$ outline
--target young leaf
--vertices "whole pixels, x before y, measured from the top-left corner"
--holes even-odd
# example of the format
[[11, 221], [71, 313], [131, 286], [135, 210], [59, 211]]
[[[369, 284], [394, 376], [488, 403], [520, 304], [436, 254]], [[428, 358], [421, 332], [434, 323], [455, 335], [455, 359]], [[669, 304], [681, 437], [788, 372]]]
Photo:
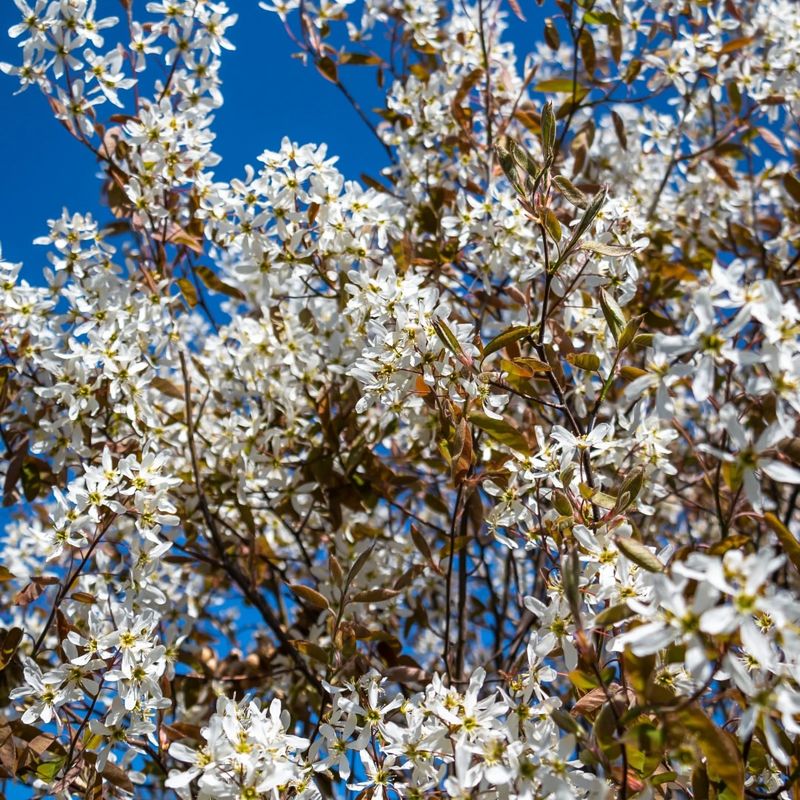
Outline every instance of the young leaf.
[[455, 484], [458, 485], [466, 478], [472, 465], [473, 453], [472, 437], [470, 427], [462, 416], [456, 426], [454, 439], [452, 445], [451, 472], [451, 476]]
[[787, 192], [797, 203], [800, 203], [800, 180], [795, 175], [790, 172], [786, 172], [783, 176], [782, 182]]
[[626, 318], [624, 314], [614, 298], [603, 289], [601, 289], [600, 296], [600, 305], [607, 324], [615, 342], [619, 342], [620, 336], [627, 322]]
[[584, 193], [579, 190], [564, 176], [558, 175], [553, 178], [553, 181], [567, 200], [575, 206], [581, 209], [586, 209], [589, 204], [589, 200]]
[[559, 93], [572, 95], [574, 90], [575, 97], [578, 102], [584, 98], [589, 92], [589, 88], [579, 84], [573, 84], [572, 78], [556, 78], [554, 79], [549, 79], [538, 82], [535, 87], [535, 91], [546, 93]]
[[346, 581], [346, 585], [349, 585], [359, 573], [371, 556], [374, 548], [374, 542], [364, 551], [360, 555], [352, 566], [348, 573]]
[[416, 526], [412, 524], [410, 529], [412, 540], [417, 549], [426, 561], [432, 561], [432, 552], [425, 538]]
[[543, 108], [541, 118], [541, 138], [542, 150], [546, 163], [552, 161], [554, 154], [554, 149], [556, 138], [556, 123], [552, 101], [547, 101]]
[[432, 322], [435, 332], [439, 338], [448, 349], [461, 359], [465, 358], [459, 342], [447, 324], [442, 319], [437, 319]]
[[579, 46], [582, 58], [587, 72], [591, 77], [594, 72], [596, 65], [596, 50], [594, 41], [588, 29], [584, 29], [581, 33], [579, 39]]
[[547, 232], [553, 240], [553, 241], [557, 243], [561, 240], [562, 232], [561, 226], [555, 214], [548, 208], [543, 208], [541, 212], [544, 226]]
[[328, 654], [326, 650], [318, 644], [305, 640], [299, 640], [295, 639], [290, 641], [293, 646], [301, 653], [323, 664], [327, 664], [328, 660]]
[[616, 506], [616, 510], [621, 513], [635, 501], [642, 489], [644, 482], [644, 470], [640, 468], [631, 472], [622, 483], [619, 492], [619, 497], [620, 501], [626, 496], [626, 502], [624, 506], [620, 503]]
[[778, 539], [784, 551], [795, 568], [800, 572], [800, 543], [783, 523], [772, 512], [768, 512], [763, 516], [768, 525], [773, 531]]
[[617, 623], [634, 616], [634, 612], [628, 607], [626, 603], [622, 603], [617, 605], [611, 606], [605, 609], [596, 615], [593, 622], [594, 626], [599, 628], [612, 626]]
[[638, 316], [631, 318], [625, 325], [621, 332], [617, 343], [620, 350], [625, 350], [633, 341], [643, 320], [644, 316], [639, 314]]
[[592, 372], [598, 371], [600, 364], [600, 358], [596, 354], [588, 353], [571, 353], [567, 355], [566, 360], [572, 365], [580, 369]]
[[316, 64], [318, 70], [322, 76], [334, 84], [338, 84], [338, 71], [337, 64], [329, 56], [323, 56], [317, 59]]
[[608, 39], [610, 51], [615, 64], [619, 65], [622, 55], [623, 45], [621, 31], [621, 25], [617, 22], [608, 24]]
[[744, 799], [744, 765], [736, 738], [730, 733], [718, 727], [700, 708], [691, 707], [681, 710], [676, 716], [683, 727], [693, 734], [706, 759], [709, 773], [714, 778], [725, 782], [726, 788], [732, 792], [732, 797], [740, 800]]
[[643, 569], [650, 572], [664, 572], [664, 566], [660, 560], [644, 545], [636, 540], [625, 536], [617, 536], [615, 540], [618, 548], [628, 559], [639, 566]]
[[50, 760], [39, 762], [36, 766], [36, 774], [40, 779], [49, 784], [53, 782], [60, 771], [66, 762], [66, 756], [59, 756]]
[[6, 631], [0, 644], [0, 672], [8, 666], [15, 654], [23, 637], [23, 630], [18, 627], [13, 627]]
[[627, 136], [624, 122], [617, 112], [612, 111], [612, 119], [616, 135], [621, 147], [625, 151], [627, 151]]
[[499, 420], [480, 412], [472, 412], [469, 416], [469, 420], [496, 441], [524, 454], [530, 454], [531, 450], [527, 440], [521, 432], [504, 419]]
[[374, 603], [383, 602], [392, 599], [401, 593], [399, 590], [386, 588], [375, 588], [357, 593], [351, 598], [351, 602], [360, 603]]
[[198, 304], [199, 298], [194, 284], [188, 279], [184, 278], [179, 278], [177, 282], [183, 296], [190, 308], [194, 308]]
[[313, 607], [319, 609], [329, 609], [329, 602], [323, 595], [307, 586], [300, 584], [290, 584], [289, 587], [292, 591], [296, 595]]
[[555, 271], [571, 253], [579, 243], [581, 237], [590, 226], [599, 213], [601, 208], [604, 203], [607, 196], [607, 188], [604, 188], [597, 193], [585, 211], [577, 226], [574, 227], [569, 241], [563, 250], [561, 256], [552, 269]]
[[175, 384], [168, 380], [159, 376], [155, 376], [150, 379], [151, 386], [163, 394], [173, 398], [182, 400], [185, 399], [185, 394], [183, 390]]
[[35, 601], [44, 591], [47, 586], [59, 583], [58, 579], [54, 577], [42, 576], [34, 576], [29, 583], [14, 596], [14, 601], [15, 605], [25, 606]]
[[507, 329], [495, 337], [485, 346], [482, 356], [483, 361], [490, 355], [502, 349], [512, 343], [521, 340], [536, 330], [533, 326], [515, 326]]
[[246, 296], [237, 288], [229, 285], [222, 281], [216, 273], [208, 267], [203, 265], [193, 267], [195, 272], [206, 287], [210, 290], [218, 292], [235, 299], [244, 300]]
[[548, 47], [553, 50], [558, 50], [560, 43], [560, 37], [557, 29], [551, 17], [545, 20], [544, 34], [544, 38]]
[[606, 187], [597, 193], [586, 210], [574, 232], [573, 236], [576, 242], [590, 226], [599, 213], [606, 199], [608, 191]]
[[627, 246], [616, 245], [592, 241], [581, 242], [581, 249], [596, 253], [600, 255], [612, 257], [622, 257], [634, 252], [634, 248]]
[[2, 718], [0, 721], [0, 764], [12, 778], [16, 776], [17, 768], [17, 753], [11, 726]]
[[517, 364], [523, 365], [534, 373], [541, 372], [548, 372], [552, 371], [550, 365], [539, 359], [532, 357], [522, 357], [512, 360]]

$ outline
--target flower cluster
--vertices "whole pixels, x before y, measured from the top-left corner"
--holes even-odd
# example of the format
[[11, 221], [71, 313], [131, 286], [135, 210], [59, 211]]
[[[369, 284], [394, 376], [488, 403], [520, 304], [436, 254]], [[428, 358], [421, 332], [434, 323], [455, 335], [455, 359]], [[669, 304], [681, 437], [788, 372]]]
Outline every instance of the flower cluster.
[[[794, 797], [800, 772], [800, 305], [800, 169], [800, 9], [788, 0], [706, 3], [642, 0], [543, 3], [524, 54], [515, 42], [520, 4], [371, 0], [260, 3], [280, 18], [302, 57], [342, 92], [387, 157], [372, 177], [344, 175], [327, 146], [282, 140], [236, 176], [226, 176], [214, 146], [214, 116], [224, 112], [220, 64], [235, 41], [236, 14], [217, 0], [122, 3], [120, 17], [102, 17], [94, 0], [15, 0], [20, 19], [8, 31], [17, 56], [0, 71], [43, 93], [74, 143], [98, 160], [102, 214], [65, 210], [38, 238], [48, 263], [39, 276], [0, 258], [0, 482], [11, 517], [2, 534], [0, 578], [0, 777], [60, 798], [176, 794], [183, 798], [337, 798], [497, 800]], [[350, 69], [372, 70], [383, 94], [376, 112], [346, 83]]]

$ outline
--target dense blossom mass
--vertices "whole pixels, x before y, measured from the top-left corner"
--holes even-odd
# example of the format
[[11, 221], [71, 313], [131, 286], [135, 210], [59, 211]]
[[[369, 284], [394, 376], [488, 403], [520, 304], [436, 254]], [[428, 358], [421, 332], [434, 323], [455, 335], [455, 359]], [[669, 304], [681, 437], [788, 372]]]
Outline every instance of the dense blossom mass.
[[[236, 13], [216, 0], [19, 0], [5, 80], [44, 95], [72, 147], [92, 150], [102, 178], [102, 215], [69, 207], [42, 232], [43, 269], [0, 260], [0, 425], [5, 526], [0, 584], [0, 775], [11, 797], [23, 782], [39, 796], [409, 800], [738, 799], [800, 797], [800, 165], [800, 5], [790, 0], [515, 0], [275, 0], [260, 7], [277, 16], [324, 90], [341, 91], [385, 153], [385, 169], [353, 181], [324, 146], [283, 141], [233, 178], [214, 150], [214, 118], [225, 113], [219, 65], [236, 42]], [[381, 103], [355, 95], [347, 83], [354, 71], [373, 71]]]

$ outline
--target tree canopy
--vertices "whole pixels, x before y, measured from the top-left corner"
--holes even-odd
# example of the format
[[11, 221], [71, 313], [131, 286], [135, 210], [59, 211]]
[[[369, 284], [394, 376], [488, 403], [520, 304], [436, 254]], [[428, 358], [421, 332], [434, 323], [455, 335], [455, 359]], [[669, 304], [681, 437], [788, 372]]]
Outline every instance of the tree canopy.
[[[102, 214], [69, 207], [39, 238], [48, 267], [0, 261], [0, 473], [8, 522], [0, 542], [0, 776], [11, 799], [27, 784], [37, 796], [211, 799], [573, 800], [798, 798], [800, 791], [800, 142], [800, 6], [792, 0], [362, 0], [279, 0], [259, 5], [282, 20], [299, 56], [339, 91], [386, 153], [385, 169], [343, 176], [325, 145], [284, 141], [237, 177], [226, 176], [214, 149], [214, 119], [225, 114], [219, 65], [236, 42], [236, 10], [217, 0], [17, 0], [17, 60], [0, 68], [21, 90], [40, 91], [64, 129], [65, 148], [88, 148], [96, 157]], [[355, 73], [375, 81], [371, 95], [351, 88]]]

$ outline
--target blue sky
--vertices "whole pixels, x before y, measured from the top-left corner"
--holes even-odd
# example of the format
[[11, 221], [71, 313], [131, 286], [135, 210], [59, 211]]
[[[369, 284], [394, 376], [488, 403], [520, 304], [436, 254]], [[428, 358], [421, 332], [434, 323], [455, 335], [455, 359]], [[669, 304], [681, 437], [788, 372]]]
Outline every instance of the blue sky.
[[[334, 85], [324, 80], [313, 66], [306, 67], [291, 55], [296, 49], [286, 35], [278, 16], [259, 9], [256, 0], [229, 3], [240, 16], [229, 37], [238, 50], [223, 53], [222, 79], [225, 104], [217, 113], [214, 129], [217, 134], [215, 150], [224, 158], [216, 172], [219, 178], [237, 177], [246, 163], [257, 165], [256, 158], [264, 149], [277, 149], [284, 134], [299, 142], [328, 142], [329, 154], [340, 156], [338, 165], [346, 177], [357, 179], [364, 170], [375, 175], [386, 162], [386, 154]], [[44, 97], [34, 88], [13, 97], [18, 87], [16, 79], [0, 74], [0, 211], [0, 242], [5, 260], [25, 262], [25, 276], [37, 283], [44, 261], [44, 248], [33, 246], [32, 239], [46, 232], [46, 220], [58, 216], [64, 206], [73, 211], [93, 211], [103, 221], [107, 215], [98, 203], [99, 185], [94, 157], [71, 138], [54, 118]], [[342, 77], [368, 108], [376, 106], [379, 95], [371, 68], [351, 67], [342, 69]], [[18, 62], [16, 42], [8, 38], [5, 30], [19, 19], [15, 5], [7, 0], [0, 3], [0, 61]], [[99, 0], [98, 16], [121, 14], [121, 5], [115, 0]]]

